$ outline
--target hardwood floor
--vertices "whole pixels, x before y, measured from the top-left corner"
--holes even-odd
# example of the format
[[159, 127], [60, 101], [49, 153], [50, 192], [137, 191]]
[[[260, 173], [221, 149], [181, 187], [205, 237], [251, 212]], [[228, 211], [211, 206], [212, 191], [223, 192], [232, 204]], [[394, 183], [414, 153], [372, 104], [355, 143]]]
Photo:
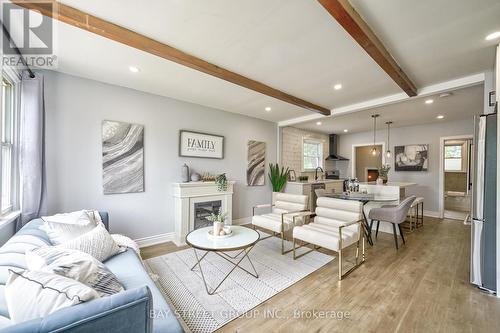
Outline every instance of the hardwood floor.
[[[406, 235], [406, 244], [396, 251], [392, 234], [380, 233], [374, 247], [367, 246], [367, 262], [342, 281], [337, 282], [337, 259], [255, 308], [252, 317], [243, 316], [225, 325], [217, 332], [498, 332], [500, 325], [500, 299], [486, 294], [469, 284], [470, 228], [459, 221], [426, 218], [424, 228]], [[143, 257], [147, 258], [178, 250], [173, 244], [169, 243], [142, 249]], [[328, 318], [307, 318], [322, 313]], [[345, 257], [349, 260], [354, 255], [348, 252]], [[340, 314], [346, 318], [336, 319]]]

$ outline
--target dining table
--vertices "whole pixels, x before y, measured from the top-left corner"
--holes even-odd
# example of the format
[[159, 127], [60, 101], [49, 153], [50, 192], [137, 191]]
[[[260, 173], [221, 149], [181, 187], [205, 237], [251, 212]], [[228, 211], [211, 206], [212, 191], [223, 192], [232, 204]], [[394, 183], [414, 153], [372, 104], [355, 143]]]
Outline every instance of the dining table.
[[373, 246], [373, 241], [371, 235], [371, 229], [364, 208], [367, 203], [372, 202], [382, 203], [397, 202], [399, 201], [399, 197], [390, 196], [379, 194], [371, 194], [356, 192], [344, 192], [340, 193], [325, 193], [324, 196], [327, 197], [345, 200], [349, 200], [358, 201], [363, 204], [363, 212], [364, 224], [363, 222], [365, 235], [370, 246]]

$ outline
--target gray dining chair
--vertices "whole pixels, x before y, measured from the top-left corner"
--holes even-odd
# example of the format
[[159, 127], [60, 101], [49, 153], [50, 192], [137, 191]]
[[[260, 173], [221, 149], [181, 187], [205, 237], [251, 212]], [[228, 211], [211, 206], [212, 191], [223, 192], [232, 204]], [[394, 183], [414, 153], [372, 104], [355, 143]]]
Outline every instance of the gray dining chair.
[[369, 213], [369, 219], [371, 219], [370, 232], [371, 232], [373, 224], [376, 220], [377, 224], [376, 229], [376, 237], [378, 236], [378, 232], [380, 221], [387, 222], [391, 223], [393, 226], [393, 230], [396, 249], [398, 249], [398, 242], [397, 238], [396, 225], [398, 226], [401, 237], [404, 245], [405, 241], [402, 228], [401, 227], [401, 223], [405, 221], [409, 210], [413, 202], [417, 198], [414, 196], [410, 196], [402, 201], [398, 206], [395, 206], [376, 208], [371, 209]]

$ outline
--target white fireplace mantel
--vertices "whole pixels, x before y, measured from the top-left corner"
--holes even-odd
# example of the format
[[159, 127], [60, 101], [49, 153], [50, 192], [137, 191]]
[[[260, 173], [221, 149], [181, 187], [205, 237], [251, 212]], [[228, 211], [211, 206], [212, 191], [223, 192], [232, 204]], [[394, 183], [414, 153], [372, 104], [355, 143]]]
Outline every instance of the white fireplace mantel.
[[226, 191], [218, 191], [217, 186], [215, 182], [199, 182], [177, 183], [173, 183], [174, 210], [175, 230], [174, 243], [179, 246], [185, 244], [185, 237], [194, 227], [194, 205], [199, 202], [220, 200], [222, 204], [222, 210], [227, 213], [227, 223], [232, 224], [232, 198], [234, 181], [228, 181], [228, 186]]

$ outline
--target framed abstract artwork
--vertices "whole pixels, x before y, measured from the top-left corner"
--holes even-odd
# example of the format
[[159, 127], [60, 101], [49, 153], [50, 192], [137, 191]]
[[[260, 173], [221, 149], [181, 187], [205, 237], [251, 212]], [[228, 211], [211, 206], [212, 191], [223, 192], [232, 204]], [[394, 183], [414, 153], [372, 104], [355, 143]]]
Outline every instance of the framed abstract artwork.
[[249, 186], [261, 186], [265, 185], [265, 167], [266, 147], [266, 143], [264, 142], [249, 140], [247, 144], [247, 168], [246, 172], [247, 184]]
[[428, 171], [428, 154], [429, 144], [415, 144], [417, 145], [394, 146], [395, 162], [395, 171]]
[[103, 178], [103, 190], [104, 194], [112, 194], [127, 193], [144, 192], [144, 126], [140, 125], [116, 121], [103, 120], [102, 125], [102, 156]]

